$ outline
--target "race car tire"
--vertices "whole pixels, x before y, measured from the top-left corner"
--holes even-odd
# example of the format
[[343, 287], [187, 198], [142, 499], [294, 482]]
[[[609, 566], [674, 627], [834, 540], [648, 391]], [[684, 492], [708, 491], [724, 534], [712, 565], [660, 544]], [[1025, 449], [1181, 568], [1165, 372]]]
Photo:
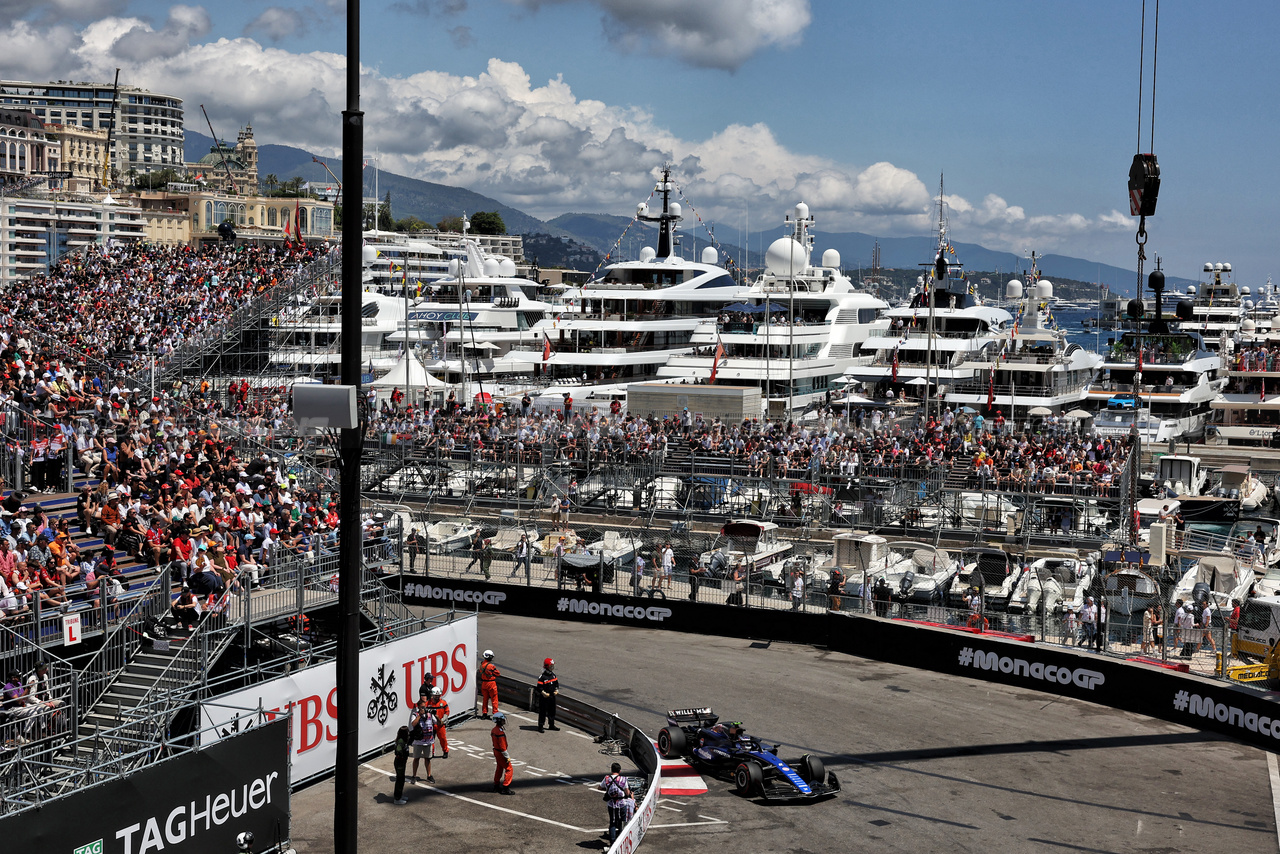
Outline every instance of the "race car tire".
[[802, 757], [798, 772], [801, 777], [806, 783], [815, 784], [822, 784], [826, 778], [826, 774], [824, 765], [821, 759], [809, 754], [807, 754]]
[[663, 728], [658, 735], [658, 746], [660, 754], [665, 758], [678, 758], [684, 754], [687, 742], [684, 730]]
[[752, 760], [748, 760], [739, 764], [734, 773], [734, 783], [739, 794], [748, 796], [763, 790], [763, 772], [760, 764]]

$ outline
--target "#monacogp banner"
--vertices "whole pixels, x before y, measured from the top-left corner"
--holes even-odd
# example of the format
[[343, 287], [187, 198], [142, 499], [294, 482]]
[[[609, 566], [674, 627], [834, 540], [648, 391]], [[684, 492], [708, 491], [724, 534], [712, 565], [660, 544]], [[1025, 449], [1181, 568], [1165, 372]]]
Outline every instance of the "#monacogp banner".
[[[434, 675], [453, 712], [473, 706], [475, 697], [474, 675], [476, 663], [477, 616], [470, 615], [420, 633], [363, 650], [360, 656], [359, 750], [362, 755], [392, 742], [399, 727], [408, 723], [409, 713], [418, 697], [418, 689], [427, 675]], [[292, 777], [295, 783], [333, 770], [336, 758], [337, 720], [336, 663], [328, 662], [212, 699], [202, 705], [203, 746], [292, 712]], [[261, 708], [261, 713], [241, 710]]]

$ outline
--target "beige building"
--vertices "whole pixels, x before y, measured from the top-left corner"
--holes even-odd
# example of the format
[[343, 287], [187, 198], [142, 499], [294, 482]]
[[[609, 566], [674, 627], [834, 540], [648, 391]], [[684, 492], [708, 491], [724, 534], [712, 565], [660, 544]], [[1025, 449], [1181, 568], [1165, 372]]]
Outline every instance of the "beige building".
[[[209, 239], [216, 236], [218, 226], [225, 221], [231, 221], [239, 237], [252, 238], [283, 239], [286, 224], [297, 221], [296, 234], [304, 239], [334, 238], [333, 203], [309, 197], [294, 198], [233, 195], [208, 191], [198, 191], [190, 194], [190, 215], [193, 239]], [[290, 235], [296, 233], [290, 225]]]
[[89, 193], [102, 187], [107, 156], [107, 131], [87, 128], [75, 125], [49, 124], [46, 129], [60, 142], [62, 171], [70, 172], [71, 176], [63, 182], [63, 188], [76, 193]]
[[149, 242], [174, 245], [190, 243], [192, 223], [189, 211], [189, 194], [185, 192], [143, 192], [130, 200], [141, 209], [144, 222], [145, 239]]

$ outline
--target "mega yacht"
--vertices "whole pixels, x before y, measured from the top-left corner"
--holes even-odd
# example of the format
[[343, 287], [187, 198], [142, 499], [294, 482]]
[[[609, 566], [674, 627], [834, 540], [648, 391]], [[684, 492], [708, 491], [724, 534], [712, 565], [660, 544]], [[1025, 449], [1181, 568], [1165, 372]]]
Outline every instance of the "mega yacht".
[[766, 253], [764, 272], [750, 288], [737, 293], [738, 302], [725, 307], [716, 318], [706, 318], [696, 327], [691, 340], [696, 352], [673, 355], [658, 373], [659, 377], [690, 378], [728, 384], [760, 386], [767, 413], [779, 417], [829, 396], [833, 384], [854, 362], [858, 350], [888, 306], [882, 299], [855, 290], [852, 282], [841, 270], [839, 252], [830, 248], [823, 253], [819, 266], [812, 263], [814, 217], [802, 202], [785, 218], [793, 233], [775, 240]]
[[[342, 297], [340, 293], [320, 295], [280, 312], [273, 322], [271, 360], [278, 370], [302, 376], [310, 376], [321, 379], [338, 375], [341, 362]], [[361, 300], [361, 366], [371, 366], [375, 372], [386, 371], [395, 365], [400, 354], [389, 338], [397, 329], [402, 328], [405, 314], [404, 302], [400, 299], [365, 291]]]
[[845, 375], [879, 392], [892, 391], [901, 398], [935, 398], [940, 394], [967, 387], [979, 379], [979, 367], [993, 362], [1004, 348], [1013, 326], [1013, 317], [1006, 309], [982, 304], [956, 261], [954, 248], [950, 243], [945, 215], [940, 214], [936, 255], [926, 276], [920, 277], [907, 305], [886, 311], [883, 323], [862, 343], [861, 354]]
[[407, 323], [387, 337], [392, 344], [402, 345], [406, 339], [428, 367], [452, 384], [466, 380], [495, 380], [506, 374], [533, 374], [538, 368], [537, 362], [519, 356], [521, 347], [539, 346], [543, 340], [543, 331], [557, 306], [534, 298], [538, 285], [518, 275], [513, 259], [486, 254], [476, 240], [464, 240], [465, 257], [448, 260], [448, 274], [405, 294]]
[[1204, 435], [1212, 402], [1226, 385], [1221, 356], [1208, 348], [1198, 332], [1166, 330], [1162, 331], [1127, 331], [1106, 353], [1097, 378], [1089, 388], [1088, 399], [1097, 412], [1094, 429], [1101, 435], [1127, 436], [1135, 430], [1144, 442], [1166, 442], [1170, 440], [1197, 439]]
[[1090, 382], [1103, 358], [1068, 340], [1065, 332], [1046, 323], [1048, 305], [1053, 299], [1053, 283], [1040, 278], [1034, 252], [1027, 287], [1015, 278], [1006, 284], [1006, 298], [1015, 302], [1018, 312], [1004, 345], [988, 361], [968, 363], [975, 369], [975, 379], [958, 381], [946, 397], [947, 402], [956, 406], [994, 407], [1016, 419], [1032, 414], [1043, 415], [1047, 411], [1058, 414], [1078, 406], [1085, 400]]
[[1240, 286], [1231, 278], [1232, 264], [1220, 263], [1204, 263], [1203, 271], [1209, 276], [1209, 281], [1187, 288], [1191, 314], [1184, 322], [1184, 328], [1199, 332], [1208, 348], [1216, 351], [1223, 348], [1223, 342], [1233, 342], [1241, 335], [1265, 334], [1271, 327], [1271, 316], [1268, 312], [1256, 313], [1249, 286]]
[[599, 276], [582, 285], [564, 289], [565, 308], [551, 324], [544, 340], [518, 357], [542, 364], [553, 379], [578, 379], [590, 383], [618, 383], [654, 378], [672, 356], [691, 352], [693, 332], [704, 318], [714, 320], [724, 305], [731, 302], [738, 285], [726, 269], [718, 265], [719, 256], [715, 247], [705, 247], [698, 262], [677, 255], [676, 229], [683, 216], [681, 205], [670, 198], [676, 189], [667, 166], [653, 191], [661, 197], [661, 211], [652, 212], [646, 202], [638, 205], [636, 219], [657, 224], [657, 247], [643, 247], [639, 259], [608, 264]]

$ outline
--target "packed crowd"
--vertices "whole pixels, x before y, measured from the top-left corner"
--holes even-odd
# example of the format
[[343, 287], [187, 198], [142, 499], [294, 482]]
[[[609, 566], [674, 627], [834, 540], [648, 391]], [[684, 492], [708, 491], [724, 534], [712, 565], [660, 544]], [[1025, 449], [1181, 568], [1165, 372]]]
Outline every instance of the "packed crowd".
[[621, 412], [619, 407], [573, 411], [571, 401], [562, 409], [544, 413], [531, 409], [527, 395], [518, 405], [500, 413], [486, 406], [468, 410], [448, 405], [438, 409], [416, 409], [386, 401], [374, 417], [370, 431], [427, 452], [485, 460], [545, 460], [548, 447], [555, 461], [591, 458], [595, 462], [636, 462], [681, 449], [742, 464], [752, 476], [812, 479], [827, 476], [851, 477], [889, 469], [966, 466], [984, 485], [1010, 489], [1051, 491], [1056, 484], [1109, 484], [1125, 462], [1124, 442], [1082, 436], [1060, 423], [1038, 431], [1019, 432], [998, 413], [992, 418], [948, 408], [924, 423], [904, 424], [891, 407], [855, 408], [846, 417], [824, 409], [812, 420], [753, 419], [734, 425], [684, 412], [659, 419]]
[[1232, 355], [1227, 357], [1230, 370], [1248, 372], [1276, 371], [1280, 370], [1280, 346], [1273, 345], [1270, 349], [1264, 344], [1254, 346], [1242, 347]]
[[0, 295], [0, 313], [7, 327], [22, 340], [37, 337], [36, 346], [48, 346], [57, 361], [72, 368], [51, 377], [48, 370], [22, 373], [26, 364], [16, 364], [20, 375], [5, 390], [21, 402], [46, 403], [51, 391], [48, 380], [53, 379], [63, 400], [71, 402], [84, 398], [84, 386], [94, 378], [90, 372], [74, 370], [76, 366], [94, 363], [128, 371], [139, 370], [151, 355], [162, 362], [182, 345], [202, 339], [241, 306], [271, 288], [323, 251], [301, 244], [269, 247], [229, 243], [207, 244], [199, 249], [143, 243], [119, 243], [102, 252], [92, 251], [58, 262], [49, 273], [14, 283]]

